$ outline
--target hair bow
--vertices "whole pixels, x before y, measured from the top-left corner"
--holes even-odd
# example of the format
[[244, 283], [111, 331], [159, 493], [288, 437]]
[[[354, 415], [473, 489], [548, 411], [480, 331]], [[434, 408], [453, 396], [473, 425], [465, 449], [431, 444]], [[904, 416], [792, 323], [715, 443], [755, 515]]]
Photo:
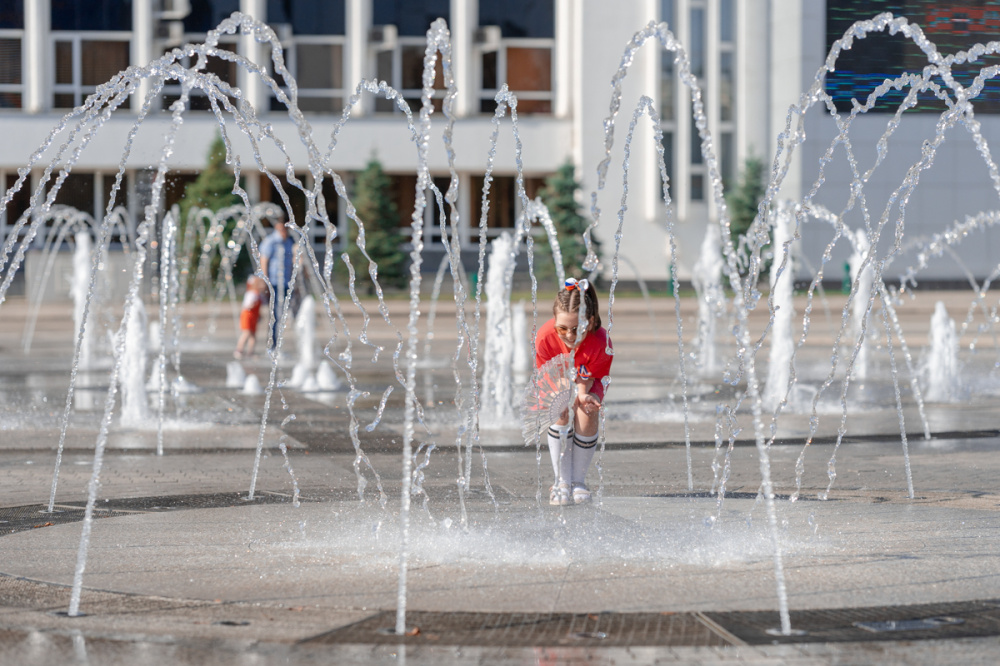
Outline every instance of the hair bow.
[[578, 288], [583, 292], [587, 291], [589, 287], [589, 283], [587, 279], [578, 280], [575, 278], [570, 277], [565, 280], [564, 286], [567, 291], [571, 291]]

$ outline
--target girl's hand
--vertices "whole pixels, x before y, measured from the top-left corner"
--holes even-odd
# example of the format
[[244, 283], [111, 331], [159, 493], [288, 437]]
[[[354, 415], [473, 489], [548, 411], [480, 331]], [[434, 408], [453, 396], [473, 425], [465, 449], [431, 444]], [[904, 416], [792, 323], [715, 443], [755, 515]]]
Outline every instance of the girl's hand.
[[595, 413], [600, 410], [601, 403], [592, 393], [578, 394], [575, 402], [577, 407], [581, 408], [587, 414]]

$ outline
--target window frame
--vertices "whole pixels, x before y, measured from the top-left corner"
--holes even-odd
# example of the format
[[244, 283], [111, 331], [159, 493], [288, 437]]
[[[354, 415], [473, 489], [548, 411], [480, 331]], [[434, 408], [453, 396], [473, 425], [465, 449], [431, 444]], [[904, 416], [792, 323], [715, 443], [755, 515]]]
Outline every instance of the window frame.
[[[712, 127], [711, 108], [708, 103], [708, 96], [713, 93], [708, 87], [709, 81], [714, 78], [709, 70], [713, 61], [709, 52], [712, 47], [709, 0], [691, 0], [687, 8], [689, 55], [691, 59], [691, 75], [695, 80], [702, 94], [703, 110], [710, 127]], [[700, 135], [692, 117], [689, 127], [689, 150], [687, 155], [688, 165], [688, 200], [692, 202], [705, 203], [711, 198], [708, 189], [709, 177], [707, 165], [700, 151]], [[695, 72], [694, 46], [699, 39], [702, 47], [700, 75]], [[695, 12], [701, 12], [701, 26], [704, 33], [697, 39], [693, 32], [695, 25], [694, 16]], [[674, 147], [683, 151], [682, 143], [675, 142]], [[693, 113], [693, 107], [689, 107], [688, 114]], [[696, 159], [694, 150], [698, 151]]]
[[[95, 91], [98, 84], [93, 87], [82, 83], [82, 41], [111, 42], [123, 42], [130, 48], [127, 67], [132, 65], [131, 44], [135, 36], [132, 31], [52, 31], [49, 40], [50, 57], [48, 77], [51, 82], [50, 102], [53, 109], [69, 109], [78, 107]], [[72, 83], [57, 83], [57, 43], [70, 42], [72, 51], [71, 62], [72, 69]], [[68, 107], [55, 104], [58, 95], [73, 95], [73, 106]]]
[[[719, 109], [717, 124], [719, 136], [718, 147], [719, 172], [725, 186], [730, 186], [741, 166], [737, 162], [737, 144], [738, 136], [737, 119], [738, 115], [739, 67], [739, 52], [737, 48], [738, 32], [738, 17], [736, 3], [730, 3], [732, 35], [730, 41], [724, 41], [722, 36], [723, 2], [719, 0], [718, 53], [719, 72], [717, 76], [719, 100]], [[729, 91], [731, 108], [729, 119], [723, 119], [722, 96], [724, 82], [722, 61], [727, 54], [731, 59], [731, 67], [729, 84], [731, 87]], [[724, 155], [727, 134], [731, 155]], [[730, 172], [726, 173], [727, 161]]]
[[25, 31], [22, 29], [0, 29], [0, 39], [16, 39], [20, 45], [20, 58], [21, 82], [16, 84], [6, 83], [0, 83], [0, 93], [9, 94], [16, 94], [20, 96], [21, 102], [19, 106], [0, 108], [0, 112], [20, 110], [24, 108], [25, 78]]
[[[501, 37], [496, 48], [479, 48], [477, 62], [478, 85], [477, 106], [480, 114], [492, 114], [495, 110], [495, 97], [501, 86], [509, 81], [508, 70], [508, 49], [519, 48], [547, 49], [550, 54], [550, 88], [546, 91], [515, 90], [508, 85], [510, 91], [519, 101], [548, 101], [551, 109], [546, 112], [519, 112], [534, 115], [554, 115], [556, 103], [555, 92], [557, 44], [555, 38], [523, 37]], [[496, 52], [496, 70], [497, 88], [492, 90], [485, 88], [483, 58], [490, 52]], [[483, 111], [484, 102], [493, 103], [492, 111]]]
[[[515, 232], [517, 220], [525, 214], [523, 203], [517, 192], [517, 173], [493, 173], [490, 191], [491, 196], [495, 194], [497, 181], [502, 178], [510, 182], [513, 216], [510, 226], [496, 227], [490, 225], [487, 219], [486, 240], [491, 241], [505, 232]], [[468, 218], [468, 241], [462, 244], [465, 249], [474, 249], [478, 247], [479, 239], [479, 228], [482, 212], [483, 180], [484, 176], [480, 174], [470, 174], [470, 185], [480, 185], [471, 187], [472, 200], [475, 204]], [[535, 197], [539, 196], [545, 186], [546, 180], [553, 174], [533, 173], [522, 174], [525, 188], [525, 195], [529, 201], [533, 200], [531, 189], [534, 188]], [[534, 220], [529, 231], [533, 237], [539, 237], [546, 233], [542, 225]], [[495, 205], [491, 201], [491, 209], [496, 209]]]
[[[385, 80], [388, 85], [398, 92], [404, 100], [416, 102], [409, 107], [414, 116], [419, 114], [423, 88], [403, 88], [403, 48], [408, 47], [419, 47], [421, 52], [425, 52], [427, 41], [425, 36], [398, 36], [389, 47], [372, 46], [369, 50], [369, 61], [374, 72], [374, 78], [380, 81]], [[435, 87], [432, 99], [440, 101], [435, 104], [435, 109], [439, 110], [447, 93], [443, 80], [443, 65], [440, 52], [436, 61], [436, 68], [441, 68], [442, 76], [441, 87]], [[394, 101], [392, 103], [392, 110], [385, 108], [378, 108], [380, 99], [384, 106], [387, 102], [384, 97], [379, 96], [372, 102], [372, 109], [376, 114], [385, 115], [402, 113]], [[392, 53], [390, 77], [385, 77], [379, 70], [379, 56], [385, 53]]]
[[[346, 35], [298, 35], [292, 33], [291, 26], [286, 24], [280, 32], [286, 67], [297, 83], [298, 98], [339, 100], [331, 111], [323, 111], [301, 110], [305, 114], [337, 115], [341, 112], [350, 94], [346, 88], [348, 47]], [[298, 67], [298, 48], [301, 45], [340, 46], [341, 51], [341, 88], [308, 88], [301, 85]], [[276, 97], [269, 89], [268, 96], [272, 101], [272, 108]], [[272, 70], [273, 64], [268, 60], [268, 69]], [[280, 86], [283, 90], [287, 93], [287, 86]], [[270, 71], [272, 77], [274, 72]]]
[[[159, 94], [159, 98], [161, 102], [161, 111], [169, 112], [170, 104], [162, 104], [164, 98], [169, 96], [176, 97], [181, 96], [182, 88], [179, 81], [164, 84]], [[224, 35], [218, 42], [219, 46], [232, 47], [225, 49], [239, 54], [239, 37], [232, 35]], [[184, 33], [183, 38], [183, 43], [202, 44], [207, 41], [207, 33]], [[176, 62], [186, 69], [194, 65], [191, 60], [192, 56], [185, 56]], [[207, 97], [206, 93], [202, 92], [200, 88], [196, 88], [191, 91], [190, 97]], [[192, 107], [189, 99], [188, 112], [210, 112], [210, 109], [197, 109]], [[174, 47], [163, 48], [164, 54], [174, 51]], [[239, 65], [234, 65], [236, 69], [235, 76], [239, 78]], [[229, 84], [234, 87], [239, 86], [239, 81], [233, 81]]]

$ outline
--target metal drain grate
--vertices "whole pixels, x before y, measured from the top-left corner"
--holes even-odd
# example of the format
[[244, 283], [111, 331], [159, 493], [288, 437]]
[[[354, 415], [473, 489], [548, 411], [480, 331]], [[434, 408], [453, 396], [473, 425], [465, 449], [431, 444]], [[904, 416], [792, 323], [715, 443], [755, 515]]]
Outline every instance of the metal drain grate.
[[[555, 613], [518, 613], [422, 612], [416, 611], [406, 614], [410, 630], [404, 640], [408, 644], [518, 647], [523, 646], [541, 646], [617, 647], [647, 645], [725, 646], [731, 644], [693, 613], [607, 613], [585, 614]], [[394, 634], [395, 612], [387, 611], [372, 616], [364, 620], [303, 641], [308, 644], [395, 644], [401, 640]]]
[[408, 632], [404, 638], [394, 634], [395, 612], [381, 612], [359, 622], [304, 640], [308, 644], [390, 644], [462, 646], [531, 646], [632, 647], [758, 645], [778, 643], [825, 643], [967, 638], [1000, 635], [1000, 606], [995, 599], [955, 603], [800, 611], [791, 613], [793, 635], [782, 635], [777, 629], [780, 625], [778, 613], [770, 611], [691, 613], [599, 613], [595, 614], [531, 613], [411, 612], [407, 614]]
[[[26, 506], [7, 508], [0, 508], [0, 536], [11, 534], [24, 531], [80, 521], [84, 518], [85, 513], [84, 509], [70, 506], [57, 506], [51, 514], [47, 510], [47, 505], [30, 505]], [[134, 512], [112, 510], [101, 508], [94, 511], [93, 518], [103, 518], [128, 515]]]
[[935, 629], [947, 625], [952, 625], [963, 624], [964, 620], [960, 618], [946, 617], [934, 617], [930, 618], [905, 620], [893, 620], [874, 622], [856, 622], [852, 624], [857, 627], [868, 631], [875, 632], [912, 631], [916, 630]]
[[878, 641], [892, 640], [951, 639], [1000, 635], [1000, 608], [995, 600], [961, 602], [821, 610], [791, 611], [790, 616], [792, 628], [800, 635], [786, 636], [774, 631], [780, 624], [778, 613], [773, 611], [743, 612], [710, 612], [704, 614], [741, 641], [751, 644], [784, 643]]
[[[214, 493], [151, 497], [109, 499], [100, 501], [94, 511], [94, 518], [118, 517], [143, 513], [190, 509], [223, 508], [234, 506], [244, 506], [250, 503], [240, 493]], [[86, 502], [70, 502], [56, 504], [52, 513], [47, 512], [47, 505], [41, 504], [0, 508], [0, 536], [6, 535], [33, 529], [81, 521], [85, 514]], [[264, 504], [291, 502], [291, 497], [285, 494], [262, 492], [254, 498], [253, 503]], [[312, 500], [300, 498], [304, 502]]]

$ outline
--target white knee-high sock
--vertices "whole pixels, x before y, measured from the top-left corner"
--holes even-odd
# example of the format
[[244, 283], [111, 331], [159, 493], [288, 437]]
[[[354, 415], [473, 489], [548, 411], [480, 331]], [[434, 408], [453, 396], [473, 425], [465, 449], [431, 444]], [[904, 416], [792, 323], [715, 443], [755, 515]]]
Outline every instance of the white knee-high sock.
[[[551, 425], [547, 433], [547, 440], [556, 484], [563, 483], [570, 483], [572, 472], [573, 448], [574, 434], [570, 425], [561, 426]], [[564, 451], [562, 441], [566, 442]]]
[[598, 434], [596, 433], [590, 437], [577, 434], [574, 436], [572, 468], [571, 477], [572, 483], [584, 483], [585, 477], [595, 453]]

